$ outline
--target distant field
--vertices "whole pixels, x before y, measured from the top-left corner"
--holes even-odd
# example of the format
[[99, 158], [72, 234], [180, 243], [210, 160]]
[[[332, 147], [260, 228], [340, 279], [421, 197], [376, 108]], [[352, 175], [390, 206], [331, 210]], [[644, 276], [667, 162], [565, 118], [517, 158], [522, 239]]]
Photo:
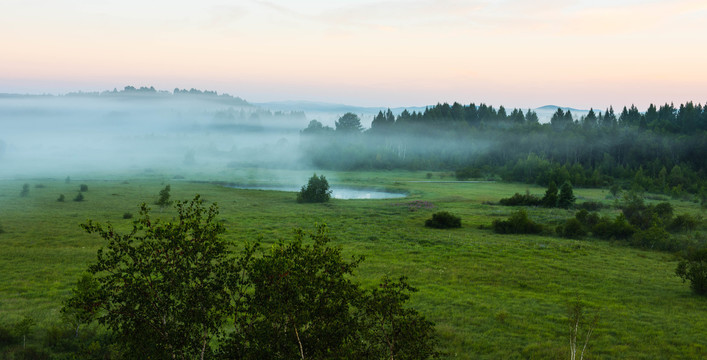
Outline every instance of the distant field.
[[[707, 299], [694, 296], [674, 273], [677, 261], [673, 254], [633, 249], [619, 243], [594, 240], [569, 240], [551, 236], [501, 236], [479, 226], [490, 224], [493, 219], [507, 217], [514, 209], [486, 204], [525, 190], [541, 195], [545, 189], [519, 184], [493, 183], [416, 182], [430, 180], [453, 180], [444, 174], [434, 173], [429, 180], [426, 172], [323, 172], [331, 183], [380, 188], [408, 192], [408, 198], [380, 200], [334, 200], [325, 204], [296, 204], [294, 193], [227, 188], [207, 181], [304, 183], [312, 171], [284, 172], [249, 169], [212, 174], [194, 173], [160, 175], [154, 172], [115, 176], [73, 177], [68, 184], [64, 178], [0, 180], [0, 224], [5, 232], [0, 235], [0, 323], [12, 323], [28, 313], [43, 327], [59, 322], [59, 310], [78, 276], [94, 258], [102, 241], [81, 231], [78, 225], [88, 219], [113, 223], [118, 229], [129, 230], [132, 220], [122, 218], [126, 212], [136, 216], [139, 202], [155, 203], [159, 190], [170, 183], [173, 199], [190, 199], [198, 193], [208, 202], [219, 202], [220, 216], [227, 229], [225, 236], [237, 247], [245, 240], [263, 239], [264, 244], [291, 238], [293, 228], [313, 229], [316, 223], [326, 223], [345, 253], [365, 255], [366, 259], [359, 269], [360, 281], [371, 286], [383, 275], [406, 275], [420, 291], [413, 296], [411, 305], [437, 324], [443, 351], [449, 359], [567, 358], [569, 345], [566, 304], [579, 296], [600, 319], [590, 343], [589, 359], [691, 359], [707, 357]], [[438, 210], [446, 210], [462, 217], [462, 229], [434, 230], [423, 227], [424, 221]], [[574, 215], [572, 210], [529, 208], [530, 217], [546, 224], [555, 224]], [[607, 190], [575, 189], [579, 202], [587, 200], [612, 203]], [[701, 213], [696, 203], [672, 201], [676, 213]], [[175, 212], [152, 205], [156, 217], [170, 218]], [[89, 186], [83, 202], [71, 201], [78, 193], [80, 183]], [[23, 183], [30, 184], [29, 197], [20, 197]], [[431, 206], [412, 206], [413, 201], [427, 201]], [[606, 209], [605, 214], [616, 214], [618, 210]], [[55, 201], [64, 193], [65, 202]]]

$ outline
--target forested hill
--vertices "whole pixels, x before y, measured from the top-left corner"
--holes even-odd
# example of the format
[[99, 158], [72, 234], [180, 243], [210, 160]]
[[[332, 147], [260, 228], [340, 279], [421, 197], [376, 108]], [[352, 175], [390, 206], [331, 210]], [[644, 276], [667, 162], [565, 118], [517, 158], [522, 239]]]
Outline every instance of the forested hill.
[[404, 111], [396, 117], [391, 111], [379, 113], [365, 132], [354, 114], [345, 114], [336, 124], [336, 128], [326, 127], [314, 119], [302, 132], [307, 158], [314, 166], [337, 169], [419, 169], [454, 170], [460, 179], [499, 177], [505, 180], [520, 181], [545, 185], [551, 180], [561, 184], [567, 179], [577, 186], [598, 187], [617, 183], [629, 188], [668, 193], [675, 195], [704, 192], [707, 176], [707, 107], [691, 102], [677, 106], [667, 104], [659, 107], [652, 105], [643, 113], [633, 106], [617, 111], [611, 108], [600, 111], [591, 110], [584, 116], [577, 118], [568, 110], [557, 109], [549, 123], [541, 124], [535, 111], [509, 110], [485, 105], [439, 104], [420, 112]]

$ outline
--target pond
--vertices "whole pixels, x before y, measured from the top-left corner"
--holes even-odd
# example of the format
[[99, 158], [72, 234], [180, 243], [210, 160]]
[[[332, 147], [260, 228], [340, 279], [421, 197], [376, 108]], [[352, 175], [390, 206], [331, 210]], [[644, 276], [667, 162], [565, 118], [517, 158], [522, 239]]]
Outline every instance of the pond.
[[[341, 187], [331, 187], [332, 193], [332, 198], [339, 199], [387, 199], [402, 198], [407, 196], [407, 194], [403, 193], [367, 189], [363, 188]], [[289, 186], [252, 185], [228, 184], [227, 187], [240, 189], [261, 190], [296, 192], [300, 191], [301, 187]]]

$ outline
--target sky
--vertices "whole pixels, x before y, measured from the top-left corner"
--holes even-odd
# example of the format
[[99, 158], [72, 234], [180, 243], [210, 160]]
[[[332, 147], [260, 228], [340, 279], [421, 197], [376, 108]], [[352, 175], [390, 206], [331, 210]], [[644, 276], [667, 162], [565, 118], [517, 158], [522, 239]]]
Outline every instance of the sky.
[[707, 102], [707, 46], [707, 0], [640, 1], [636, 0], [468, 0], [355, 1], [351, 0], [228, 0], [2, 0], [0, 21], [0, 93], [59, 94], [76, 91], [98, 91], [131, 86], [153, 86], [158, 89], [193, 88], [231, 94], [252, 102], [302, 100], [389, 107], [425, 105], [441, 102], [480, 103], [528, 108], [551, 104], [587, 109], [634, 104], [643, 110], [651, 103]]

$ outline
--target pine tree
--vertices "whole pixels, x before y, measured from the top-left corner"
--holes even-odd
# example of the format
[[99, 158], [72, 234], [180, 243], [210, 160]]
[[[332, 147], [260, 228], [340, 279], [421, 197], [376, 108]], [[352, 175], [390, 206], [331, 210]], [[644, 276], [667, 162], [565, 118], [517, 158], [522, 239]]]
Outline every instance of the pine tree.
[[576, 199], [573, 193], [573, 189], [571, 184], [568, 180], [561, 186], [558, 201], [558, 207], [563, 208], [570, 208], [574, 204]]
[[542, 205], [549, 208], [556, 207], [558, 202], [558, 189], [556, 184], [554, 181], [550, 181], [548, 188], [542, 200]]

